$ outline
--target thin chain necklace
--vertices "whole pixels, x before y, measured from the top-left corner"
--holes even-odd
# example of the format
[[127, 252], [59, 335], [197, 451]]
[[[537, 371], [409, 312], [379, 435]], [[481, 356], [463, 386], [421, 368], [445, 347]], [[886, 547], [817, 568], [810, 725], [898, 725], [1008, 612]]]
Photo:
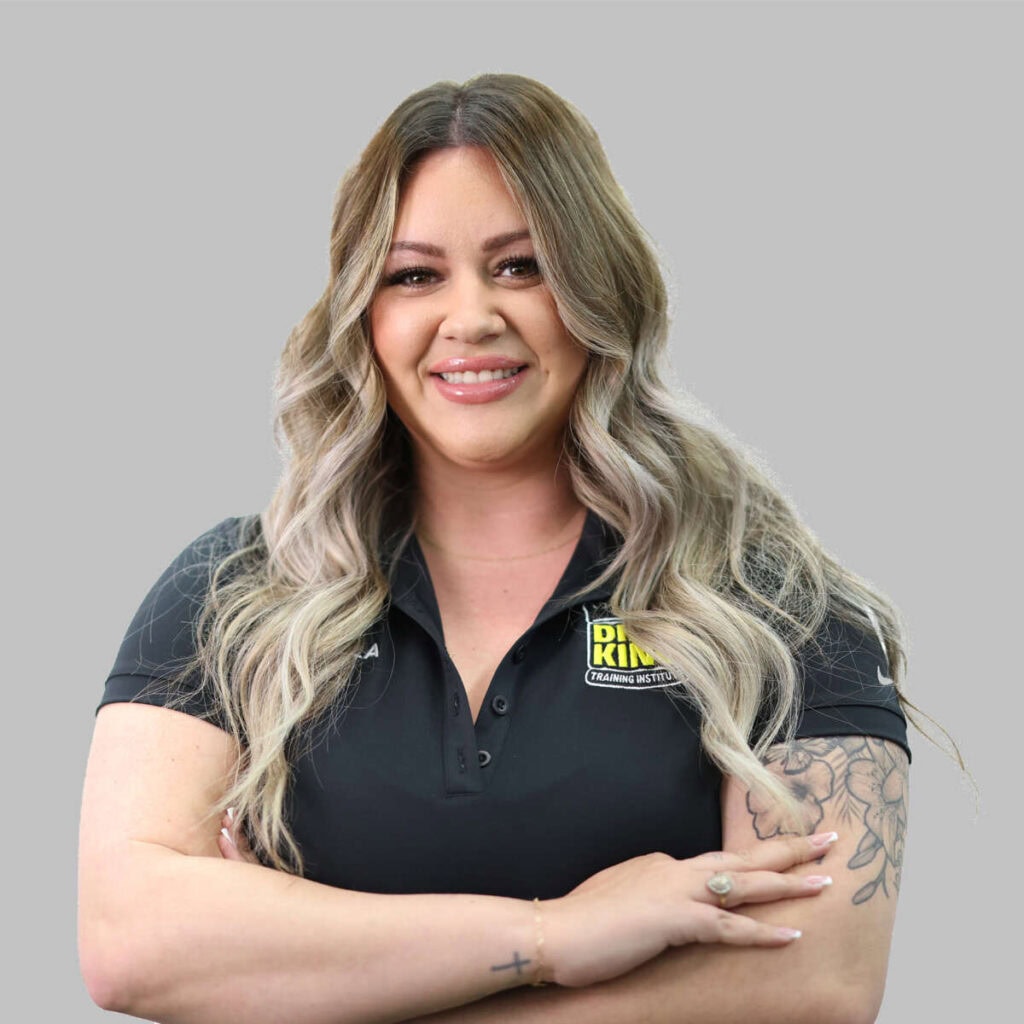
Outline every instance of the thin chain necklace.
[[424, 544], [454, 558], [473, 561], [501, 563], [535, 558], [550, 553], [577, 541], [582, 529], [582, 523], [577, 525], [573, 522], [582, 514], [585, 520], [586, 508], [573, 513], [567, 525], [572, 528], [568, 536], [554, 544], [532, 553], [516, 555], [496, 556], [485, 556], [467, 555], [441, 545], [427, 535], [418, 531], [417, 538]]

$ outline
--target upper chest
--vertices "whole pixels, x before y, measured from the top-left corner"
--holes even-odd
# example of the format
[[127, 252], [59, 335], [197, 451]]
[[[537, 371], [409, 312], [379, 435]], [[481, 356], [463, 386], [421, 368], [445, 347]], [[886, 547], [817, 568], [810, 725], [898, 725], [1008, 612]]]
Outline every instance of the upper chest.
[[555, 552], [537, 559], [508, 562], [463, 560], [434, 550], [426, 553], [444, 648], [464, 688], [471, 716], [476, 721], [490, 683], [503, 659], [531, 628], [564, 572], [567, 559], [565, 553]]

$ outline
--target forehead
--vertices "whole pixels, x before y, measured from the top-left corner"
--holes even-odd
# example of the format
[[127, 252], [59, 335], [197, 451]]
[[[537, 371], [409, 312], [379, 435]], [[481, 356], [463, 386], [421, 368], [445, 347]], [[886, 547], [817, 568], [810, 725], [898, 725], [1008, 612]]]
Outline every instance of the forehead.
[[476, 147], [460, 147], [428, 153], [414, 168], [403, 188], [395, 223], [394, 239], [410, 239], [443, 243], [446, 237], [454, 239], [465, 234], [493, 233], [525, 227], [525, 221], [518, 204], [503, 181], [494, 158], [486, 150]]

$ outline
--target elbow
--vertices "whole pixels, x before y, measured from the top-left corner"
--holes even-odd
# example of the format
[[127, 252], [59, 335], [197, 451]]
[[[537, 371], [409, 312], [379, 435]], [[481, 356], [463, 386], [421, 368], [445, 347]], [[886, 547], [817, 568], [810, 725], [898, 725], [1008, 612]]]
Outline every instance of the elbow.
[[104, 928], [80, 921], [78, 945], [80, 972], [89, 996], [96, 1005], [105, 1010], [126, 1013], [130, 1009], [128, 960], [125, 950], [102, 933]]
[[882, 996], [882, 989], [878, 990], [877, 994], [870, 990], [862, 990], [850, 999], [844, 1020], [850, 1024], [875, 1024], [881, 1008]]
[[164, 972], [158, 969], [154, 950], [143, 941], [130, 941], [130, 933], [104, 934], [105, 928], [80, 928], [78, 948], [80, 973], [89, 997], [100, 1009], [149, 1019], [159, 1013], [159, 998], [165, 991]]
[[105, 1010], [150, 1017], [169, 987], [180, 980], [181, 943], [167, 941], [174, 933], [174, 924], [168, 922], [164, 903], [156, 904], [151, 894], [174, 889], [174, 883], [164, 874], [154, 874], [152, 865], [141, 861], [140, 857], [110, 857], [98, 868], [91, 866], [80, 871], [77, 934], [79, 970], [89, 996], [95, 1004]]
[[[154, 942], [155, 932], [130, 911], [131, 900], [123, 901], [87, 888], [81, 894], [78, 919], [78, 948], [79, 970], [89, 996], [95, 1004], [105, 1010], [139, 1015], [140, 1001], [150, 998], [163, 973], [158, 967], [167, 962], [166, 952]], [[125, 886], [128, 893], [133, 891], [131, 886]]]
[[803, 1001], [798, 1011], [787, 1016], [787, 1024], [823, 1024], [875, 1024], [880, 1011], [884, 985], [865, 982], [855, 985], [836, 983], [823, 985], [813, 998]]

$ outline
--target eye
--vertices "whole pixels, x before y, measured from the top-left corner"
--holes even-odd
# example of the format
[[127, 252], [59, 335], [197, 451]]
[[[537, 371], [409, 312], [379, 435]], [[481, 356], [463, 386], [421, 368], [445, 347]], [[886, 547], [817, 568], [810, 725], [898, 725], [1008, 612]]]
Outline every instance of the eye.
[[414, 288], [422, 287], [430, 281], [416, 281], [411, 279], [418, 277], [430, 277], [435, 276], [435, 272], [431, 269], [426, 267], [409, 267], [396, 272], [385, 279], [385, 285], [403, 285]]
[[527, 272], [521, 273], [515, 273], [509, 276], [519, 279], [527, 278], [539, 275], [539, 266], [535, 258], [524, 256], [512, 256], [499, 263], [497, 268], [500, 272], [508, 269], [522, 267]]
[[[413, 289], [424, 288], [438, 278], [437, 272], [431, 268], [423, 266], [413, 266], [396, 271], [384, 279], [385, 286], [400, 286]], [[499, 275], [511, 279], [518, 280], [529, 279], [540, 275], [539, 266], [535, 258], [527, 256], [510, 256], [499, 263], [496, 268]], [[506, 270], [514, 271], [505, 275]]]

